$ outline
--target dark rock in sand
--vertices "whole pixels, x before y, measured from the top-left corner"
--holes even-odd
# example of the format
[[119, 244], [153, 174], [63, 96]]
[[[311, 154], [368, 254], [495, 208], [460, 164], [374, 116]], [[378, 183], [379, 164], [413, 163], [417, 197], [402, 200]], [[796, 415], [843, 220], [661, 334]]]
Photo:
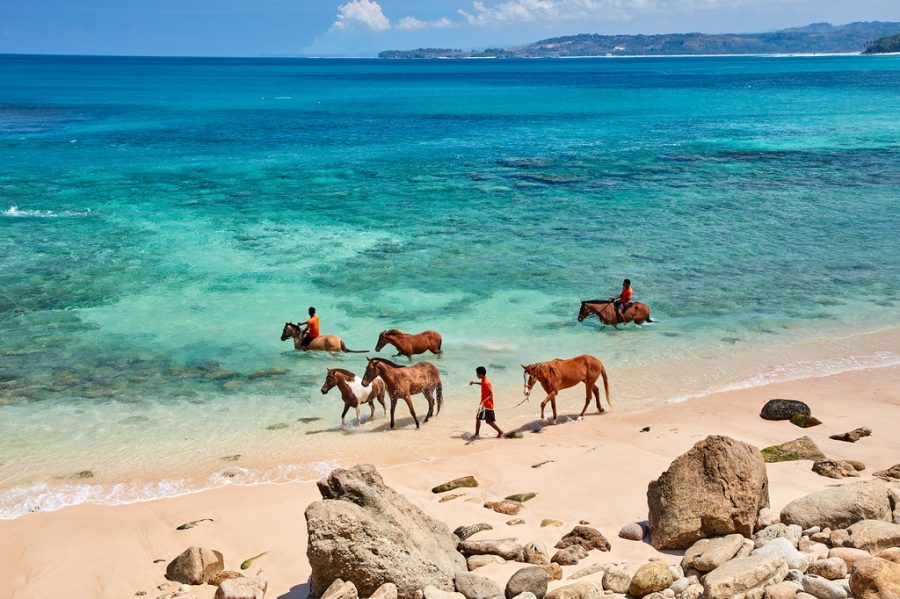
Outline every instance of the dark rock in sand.
[[767, 420], [779, 421], [780, 420], [791, 420], [795, 414], [811, 415], [811, 410], [808, 405], [801, 401], [785, 399], [772, 399], [767, 402], [761, 410], [760, 417]]
[[437, 486], [432, 489], [432, 493], [437, 494], [453, 490], [459, 488], [473, 488], [478, 487], [478, 481], [472, 476], [465, 476], [442, 484]]
[[790, 420], [791, 423], [801, 428], [811, 428], [822, 424], [822, 422], [814, 416], [802, 414], [797, 413]]
[[545, 460], [547, 461], [540, 462], [531, 466], [533, 468], [540, 468], [540, 467], [552, 462], [555, 460]]
[[505, 595], [507, 599], [512, 599], [522, 593], [529, 592], [535, 595], [536, 599], [543, 599], [547, 591], [549, 579], [549, 577], [545, 569], [539, 566], [529, 566], [521, 569], [515, 572], [509, 580], [506, 586]]
[[521, 503], [509, 500], [502, 500], [504, 501], [488, 502], [484, 502], [484, 507], [492, 510], [498, 513], [509, 515], [517, 515], [524, 505]]
[[871, 429], [865, 427], [861, 427], [842, 434], [832, 435], [828, 438], [836, 440], [853, 443], [864, 437], [870, 436], [872, 433]]
[[361, 465], [348, 470], [338, 469], [317, 484], [324, 500], [310, 504], [305, 511], [309, 536], [307, 555], [312, 570], [309, 597], [316, 599], [334, 579], [339, 578], [353, 582], [363, 597], [369, 597], [382, 585], [389, 582], [396, 584], [399, 599], [412, 599], [417, 591], [432, 585], [444, 591], [453, 591], [455, 574], [467, 569], [465, 559], [456, 549], [457, 542], [446, 525], [431, 518], [408, 500], [386, 485], [373, 466]]
[[220, 458], [223, 461], [231, 462], [235, 462], [241, 459], [242, 458], [242, 454], [232, 454], [234, 455], [224, 456]]
[[556, 549], [563, 549], [575, 545], [581, 546], [588, 550], [596, 549], [602, 551], [609, 551], [611, 547], [608, 541], [601, 532], [594, 528], [583, 525], [576, 526], [555, 545]]
[[249, 569], [256, 560], [266, 555], [269, 552], [263, 552], [243, 561], [240, 565], [240, 569], [245, 570]]
[[900, 480], [900, 464], [897, 464], [885, 470], [874, 472], [873, 476], [886, 480]]
[[859, 477], [857, 469], [851, 464], [842, 460], [830, 459], [824, 460], [817, 460], [812, 467], [812, 471], [822, 476], [837, 479], [849, 477]]
[[493, 528], [490, 524], [484, 523], [478, 523], [471, 525], [458, 527], [452, 532], [461, 540], [465, 540], [477, 533], [487, 530], [492, 530]]
[[181, 525], [176, 528], [176, 530], [187, 530], [195, 527], [199, 524], [206, 521], [213, 522], [214, 520], [210, 518], [205, 518], [197, 520], [188, 522]]
[[676, 459], [662, 475], [648, 486], [649, 523], [651, 542], [658, 549], [685, 549], [701, 538], [735, 533], [750, 537], [753, 531], [761, 509], [769, 506], [768, 482], [765, 463], [759, 450], [751, 445], [723, 436], [710, 436]]
[[776, 462], [802, 460], [820, 460], [827, 459], [827, 457], [808, 436], [802, 437], [779, 445], [767, 447], [762, 450], [762, 454], [766, 462]]
[[75, 473], [69, 478], [76, 479], [87, 479], [94, 478], [94, 472], [90, 470], [84, 470]]
[[560, 565], [575, 565], [579, 563], [581, 559], [588, 557], [588, 551], [580, 545], [572, 545], [556, 552], [551, 559], [551, 563], [556, 563]]
[[282, 423], [275, 423], [270, 425], [266, 427], [266, 430], [274, 431], [277, 430], [283, 430], [289, 428], [290, 425], [287, 423], [280, 422]]
[[469, 572], [461, 572], [456, 574], [455, 581], [455, 585], [456, 591], [464, 595], [466, 599], [502, 599], [503, 595], [503, 591], [491, 580], [483, 576]]
[[513, 501], [523, 503], [537, 496], [537, 493], [531, 492], [523, 493], [511, 495], [506, 497], [505, 500]]

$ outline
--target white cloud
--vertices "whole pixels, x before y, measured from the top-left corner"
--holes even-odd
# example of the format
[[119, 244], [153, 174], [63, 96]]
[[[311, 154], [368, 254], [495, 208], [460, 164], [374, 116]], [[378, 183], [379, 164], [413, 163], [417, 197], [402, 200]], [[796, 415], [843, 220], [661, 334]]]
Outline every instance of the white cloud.
[[344, 30], [361, 27], [376, 31], [384, 31], [391, 28], [390, 20], [385, 16], [379, 3], [372, 0], [351, 0], [345, 4], [339, 6], [335, 22], [332, 27], [336, 29]]
[[423, 21], [414, 17], [408, 16], [398, 21], [395, 26], [397, 29], [404, 30], [427, 29], [440, 29], [457, 27], [458, 24], [445, 17], [436, 20], [428, 21]]

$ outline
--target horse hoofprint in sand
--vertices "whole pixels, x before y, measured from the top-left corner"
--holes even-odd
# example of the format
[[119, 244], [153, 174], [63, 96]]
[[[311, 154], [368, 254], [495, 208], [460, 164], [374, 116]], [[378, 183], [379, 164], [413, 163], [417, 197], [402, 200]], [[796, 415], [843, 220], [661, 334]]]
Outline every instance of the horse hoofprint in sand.
[[351, 406], [356, 410], [356, 425], [360, 427], [360, 406], [368, 403], [372, 409], [370, 419], [375, 417], [375, 399], [380, 403], [386, 416], [386, 407], [384, 399], [385, 389], [383, 380], [378, 377], [374, 378], [369, 385], [362, 384], [361, 379], [347, 369], [328, 369], [326, 378], [321, 390], [322, 394], [327, 394], [333, 387], [337, 386], [344, 402], [344, 409], [341, 416], [341, 425], [344, 426], [344, 419]]
[[432, 363], [422, 362], [409, 366], [402, 366], [382, 358], [373, 358], [368, 360], [367, 368], [362, 381], [365, 386], [377, 377], [381, 377], [384, 381], [391, 400], [390, 420], [390, 428], [394, 428], [394, 415], [397, 402], [401, 397], [405, 401], [415, 422], [417, 428], [419, 428], [419, 422], [410, 396], [421, 393], [428, 399], [429, 408], [424, 420], [426, 424], [434, 412], [435, 398], [435, 392], [437, 400], [437, 414], [439, 414], [443, 402], [442, 383], [438, 369]]
[[588, 355], [581, 355], [567, 359], [558, 359], [521, 366], [524, 370], [524, 395], [528, 397], [536, 382], [540, 382], [547, 396], [541, 403], [541, 423], [547, 424], [544, 414], [546, 404], [550, 401], [552, 410], [554, 423], [558, 420], [556, 397], [561, 390], [572, 387], [581, 383], [585, 383], [586, 395], [585, 404], [580, 416], [584, 416], [591, 399], [593, 392], [599, 412], [604, 411], [600, 401], [599, 389], [596, 383], [597, 379], [602, 376], [607, 404], [611, 405], [607, 374], [603, 365], [598, 358]]

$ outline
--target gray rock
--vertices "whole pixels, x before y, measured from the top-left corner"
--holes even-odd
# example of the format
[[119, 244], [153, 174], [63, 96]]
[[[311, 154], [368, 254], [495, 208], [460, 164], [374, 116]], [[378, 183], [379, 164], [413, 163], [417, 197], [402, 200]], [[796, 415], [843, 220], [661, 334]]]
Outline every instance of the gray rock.
[[808, 575], [819, 576], [833, 581], [845, 578], [848, 574], [847, 565], [843, 560], [837, 557], [833, 557], [814, 561], [809, 566], [806, 572]]
[[509, 561], [524, 561], [524, 548], [513, 539], [491, 539], [489, 540], [469, 540], [463, 541], [458, 544], [458, 550], [466, 557], [477, 555], [494, 555], [499, 556]]
[[707, 574], [703, 581], [703, 599], [756, 599], [761, 598], [765, 587], [782, 581], [787, 573], [788, 568], [783, 559], [776, 555], [755, 555], [750, 557], [734, 559]]
[[207, 583], [211, 578], [224, 570], [224, 561], [222, 553], [211, 549], [192, 546], [187, 549], [169, 563], [167, 567], [165, 576], [169, 580], [190, 585], [198, 585]]
[[523, 593], [528, 592], [534, 595], [539, 599], [543, 599], [547, 591], [549, 581], [549, 577], [545, 569], [539, 566], [529, 566], [520, 569], [513, 574], [507, 583], [505, 591], [505, 595], [507, 599], [511, 599]]
[[686, 591], [690, 585], [700, 584], [696, 576], [688, 576], [679, 578], [672, 583], [669, 588], [677, 595], [678, 595]]
[[784, 420], [791, 420], [795, 414], [801, 414], [807, 416], [811, 415], [811, 410], [808, 405], [803, 402], [798, 400], [780, 399], [772, 399], [767, 402], [761, 410], [760, 417], [764, 419], [777, 421]]
[[453, 532], [460, 540], [465, 540], [479, 532], [487, 530], [492, 530], [493, 528], [490, 524], [484, 523], [478, 523], [470, 525], [457, 527]]
[[524, 557], [524, 561], [527, 563], [537, 565], [550, 564], [550, 558], [545, 545], [539, 541], [533, 541], [525, 545], [523, 549]]
[[471, 488], [478, 487], [478, 481], [472, 476], [465, 476], [442, 484], [437, 486], [432, 489], [432, 493], [437, 494], [442, 493], [460, 488]]
[[733, 558], [743, 545], [744, 537], [738, 533], [725, 536], [698, 540], [686, 550], [681, 563], [682, 568], [686, 570], [694, 569], [700, 572], [709, 572]]
[[892, 522], [891, 497], [888, 485], [879, 480], [848, 484], [815, 492], [789, 503], [781, 512], [781, 520], [785, 523], [799, 525], [802, 529], [816, 525], [833, 529], [845, 528], [856, 522], [863, 520], [882, 520], [888, 522]]
[[845, 433], [833, 435], [829, 437], [831, 439], [853, 443], [864, 437], [870, 436], [873, 432], [867, 427], [861, 427]]
[[264, 599], [267, 588], [267, 581], [259, 577], [240, 577], [222, 581], [218, 587], [215, 594], [215, 599]]
[[643, 540], [644, 534], [644, 528], [638, 523], [631, 523], [622, 527], [618, 534], [619, 537], [628, 540], [639, 541]]
[[470, 572], [461, 572], [456, 574], [455, 581], [456, 591], [463, 594], [468, 599], [500, 599], [504, 596], [503, 592], [494, 582], [487, 578]]
[[494, 555], [482, 554], [484, 555], [473, 555], [467, 558], [466, 561], [468, 570], [470, 571], [492, 564], [501, 564], [506, 563], [506, 560], [498, 556]]
[[892, 547], [900, 547], [900, 525], [876, 520], [863, 520], [852, 525], [847, 529], [852, 547], [866, 551], [873, 554]]
[[456, 541], [446, 526], [428, 516], [417, 507], [385, 484], [373, 465], [360, 465], [350, 469], [337, 469], [317, 484], [324, 500], [311, 503], [306, 510], [308, 537], [307, 555], [311, 568], [309, 598], [317, 599], [332, 581], [338, 578], [353, 582], [361, 596], [368, 597], [384, 584], [390, 582], [397, 585], [399, 599], [411, 599], [416, 591], [430, 585], [449, 591], [453, 589], [455, 573], [467, 570], [465, 560], [456, 549]]
[[722, 436], [710, 436], [676, 459], [664, 473], [648, 487], [649, 524], [653, 546], [658, 549], [685, 549], [701, 538], [736, 533], [748, 536], [753, 532], [760, 509], [769, 506], [768, 482], [764, 460], [758, 449], [750, 445]]
[[753, 535], [755, 548], [759, 548], [771, 540], [778, 538], [787, 538], [795, 548], [797, 547], [802, 536], [802, 531], [800, 526], [794, 524], [788, 525], [779, 523], [769, 526]]
[[604, 595], [602, 587], [599, 583], [585, 582], [575, 583], [555, 589], [546, 595], [546, 599], [600, 599]]
[[847, 599], [847, 592], [840, 586], [829, 580], [816, 576], [804, 576], [801, 582], [803, 587], [803, 591], [819, 599]]
[[609, 568], [604, 574], [602, 581], [603, 588], [612, 592], [622, 594], [627, 593], [631, 582], [631, 575], [621, 569], [615, 568]]
[[581, 578], [595, 574], [603, 572], [604, 573], [608, 570], [610, 566], [605, 564], [594, 564], [587, 567], [579, 570], [570, 576], [569, 575], [569, 579], [572, 580]]
[[779, 537], [770, 541], [761, 547], [754, 550], [751, 555], [776, 555], [783, 559], [789, 569], [795, 569], [805, 572], [809, 564], [809, 560], [807, 556], [798, 550], [792, 545], [790, 540], [784, 537]]
[[675, 599], [700, 599], [703, 597], [703, 593], [704, 587], [700, 583], [696, 584], [691, 584], [686, 590], [681, 593], [677, 594]]
[[850, 463], [846, 461], [834, 459], [816, 460], [812, 467], [812, 471], [822, 476], [835, 479], [840, 479], [850, 477], [858, 477], [859, 474], [856, 468]]

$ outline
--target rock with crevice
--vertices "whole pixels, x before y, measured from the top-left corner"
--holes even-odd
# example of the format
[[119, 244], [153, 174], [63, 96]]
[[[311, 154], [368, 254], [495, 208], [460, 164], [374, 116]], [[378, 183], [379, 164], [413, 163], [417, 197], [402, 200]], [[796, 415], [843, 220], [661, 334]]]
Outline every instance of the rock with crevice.
[[837, 557], [833, 557], [812, 561], [806, 571], [807, 574], [817, 576], [830, 580], [839, 580], [847, 577], [847, 564], [841, 559]]
[[211, 578], [224, 570], [224, 561], [222, 553], [211, 549], [191, 546], [175, 558], [167, 565], [165, 577], [169, 580], [190, 585], [198, 585], [207, 583]]
[[574, 545], [558, 550], [551, 559], [551, 563], [556, 563], [560, 565], [577, 565], [581, 559], [588, 557], [588, 552], [582, 545]]
[[523, 550], [524, 562], [535, 565], [542, 565], [550, 563], [550, 557], [544, 544], [539, 541], [532, 541], [523, 546]]
[[631, 582], [632, 575], [620, 568], [613, 567], [606, 570], [602, 579], [602, 587], [606, 590], [621, 594], [627, 593]]
[[848, 595], [843, 586], [822, 577], [805, 575], [801, 581], [803, 591], [819, 599], [846, 599]]
[[751, 445], [723, 436], [710, 436], [676, 459], [664, 473], [648, 486], [649, 525], [651, 542], [656, 549], [685, 549], [701, 538], [735, 533], [751, 536], [760, 510], [769, 506], [768, 481], [765, 464], [759, 450]]
[[787, 538], [795, 548], [797, 547], [802, 537], [802, 531], [801, 527], [795, 524], [787, 524], [778, 523], [769, 526], [758, 532], [753, 535], [754, 545], [757, 549], [775, 538]]
[[900, 547], [900, 525], [877, 520], [863, 520], [852, 525], [847, 529], [850, 539], [850, 545], [855, 548], [863, 550], [873, 554], [892, 547]]
[[873, 473], [873, 476], [886, 480], [900, 480], [900, 464], [896, 464], [889, 468], [879, 471]]
[[870, 557], [857, 563], [852, 572], [849, 581], [850, 587], [856, 599], [900, 599], [900, 565], [891, 561], [876, 557]]

